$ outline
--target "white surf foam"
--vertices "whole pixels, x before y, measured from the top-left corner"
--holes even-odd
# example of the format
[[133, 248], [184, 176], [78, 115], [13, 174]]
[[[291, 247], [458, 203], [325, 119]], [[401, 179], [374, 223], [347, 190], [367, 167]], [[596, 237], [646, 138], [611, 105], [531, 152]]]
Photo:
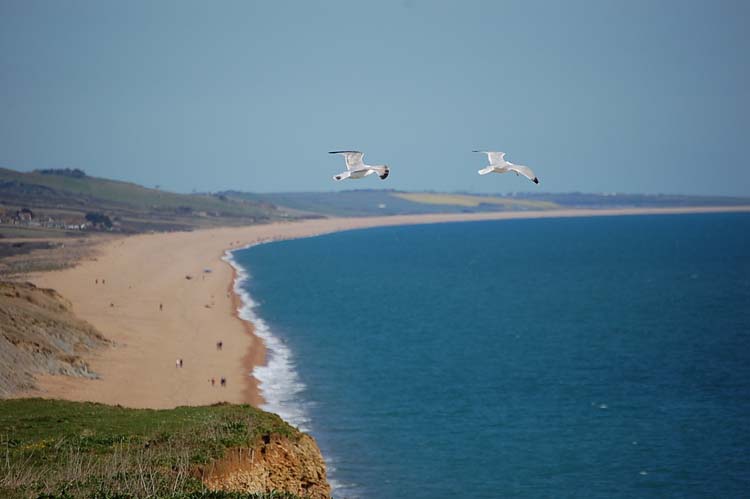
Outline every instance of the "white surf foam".
[[297, 427], [302, 431], [309, 432], [310, 419], [305, 409], [305, 405], [299, 396], [305, 388], [296, 371], [294, 357], [290, 349], [279, 338], [274, 335], [266, 323], [254, 311], [257, 304], [243, 288], [243, 284], [249, 279], [250, 275], [245, 269], [237, 264], [233, 255], [233, 251], [250, 248], [253, 244], [241, 248], [226, 252], [224, 258], [235, 270], [236, 278], [233, 287], [234, 291], [240, 298], [241, 302], [238, 312], [239, 317], [253, 324], [255, 333], [263, 342], [266, 348], [266, 364], [254, 367], [252, 374], [258, 381], [261, 394], [266, 402], [260, 407], [264, 410], [278, 414], [286, 421]]
[[[273, 240], [269, 240], [226, 251], [223, 259], [235, 269], [236, 277], [232, 288], [240, 298], [241, 302], [238, 312], [239, 318], [253, 323], [255, 333], [263, 342], [266, 348], [266, 365], [253, 367], [252, 375], [258, 380], [261, 394], [265, 402], [260, 408], [277, 414], [287, 422], [299, 428], [303, 432], [312, 433], [311, 424], [307, 409], [312, 402], [304, 401], [301, 395], [305, 388], [296, 370], [293, 353], [285, 343], [273, 333], [265, 321], [254, 312], [257, 304], [242, 287], [251, 276], [246, 269], [237, 264], [232, 253]], [[334, 496], [356, 499], [357, 495], [357, 485], [337, 481], [334, 477], [336, 469], [332, 457], [325, 455], [328, 480]]]

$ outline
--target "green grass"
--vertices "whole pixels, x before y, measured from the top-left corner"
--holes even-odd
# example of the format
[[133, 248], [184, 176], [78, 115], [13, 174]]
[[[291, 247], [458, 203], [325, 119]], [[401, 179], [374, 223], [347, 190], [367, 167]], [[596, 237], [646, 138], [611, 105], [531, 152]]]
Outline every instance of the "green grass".
[[223, 456], [226, 449], [257, 446], [265, 436], [278, 435], [294, 440], [299, 439], [300, 433], [277, 416], [246, 405], [223, 404], [203, 407], [181, 407], [169, 410], [129, 409], [98, 404], [35, 399], [0, 400], [0, 497], [86, 497], [108, 498], [125, 497], [221, 498], [233, 499], [257, 497], [291, 498], [291, 495], [229, 495], [207, 491], [198, 477], [201, 466]]

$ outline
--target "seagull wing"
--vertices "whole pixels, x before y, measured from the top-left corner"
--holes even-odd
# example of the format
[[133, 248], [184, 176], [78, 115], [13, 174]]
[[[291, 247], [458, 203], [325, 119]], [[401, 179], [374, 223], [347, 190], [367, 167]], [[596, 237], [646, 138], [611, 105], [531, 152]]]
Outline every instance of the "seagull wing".
[[359, 151], [332, 151], [328, 154], [339, 154], [344, 156], [346, 164], [348, 170], [355, 170], [360, 169], [365, 167], [363, 160], [363, 153]]
[[538, 180], [532, 169], [526, 166], [521, 165], [509, 164], [510, 165], [506, 168], [510, 171], [512, 171], [524, 176], [533, 182], [538, 184]]
[[489, 162], [494, 165], [495, 164], [501, 165], [505, 162], [504, 160], [505, 152], [486, 152]]
[[472, 151], [486, 154], [488, 158], [489, 163], [492, 165], [504, 165], [504, 160], [505, 152], [480, 151]]

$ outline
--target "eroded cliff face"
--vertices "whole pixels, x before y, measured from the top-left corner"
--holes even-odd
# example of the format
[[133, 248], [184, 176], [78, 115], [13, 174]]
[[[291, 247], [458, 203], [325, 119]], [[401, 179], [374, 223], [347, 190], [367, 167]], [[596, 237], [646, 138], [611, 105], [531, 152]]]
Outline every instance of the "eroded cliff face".
[[69, 302], [54, 290], [39, 288], [30, 283], [0, 281], [0, 397], [7, 397], [19, 391], [34, 388], [34, 377], [38, 374], [58, 374], [94, 378], [97, 374], [90, 372], [81, 355], [112, 344], [90, 325], [74, 316]]
[[296, 440], [274, 435], [264, 437], [255, 448], [238, 448], [230, 450], [225, 458], [212, 464], [200, 471], [204, 483], [212, 490], [218, 490], [257, 493], [261, 492], [280, 491], [289, 492], [305, 498], [318, 499], [330, 499], [331, 489], [327, 481], [325, 463], [316, 443], [312, 437], [303, 434]]

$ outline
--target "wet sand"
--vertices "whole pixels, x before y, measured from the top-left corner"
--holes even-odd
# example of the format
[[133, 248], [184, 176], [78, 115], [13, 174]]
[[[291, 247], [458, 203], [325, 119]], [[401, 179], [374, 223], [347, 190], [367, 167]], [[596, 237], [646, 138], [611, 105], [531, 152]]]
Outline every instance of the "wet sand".
[[[39, 389], [21, 395], [118, 404], [128, 407], [170, 408], [182, 405], [204, 405], [223, 401], [261, 405], [263, 401], [257, 382], [251, 375], [253, 367], [264, 363], [265, 349], [261, 340], [254, 335], [252, 325], [238, 318], [239, 298], [232, 292], [234, 270], [223, 258], [225, 251], [260, 242], [303, 237], [344, 230], [381, 226], [504, 219], [750, 211], [750, 207], [730, 207], [646, 209], [569, 210], [350, 218], [336, 218], [176, 233], [147, 234], [114, 239], [102, 243], [95, 258], [82, 261], [76, 268], [33, 275], [30, 280], [39, 286], [54, 288], [72, 302], [74, 312], [116, 343], [115, 347], [100, 352], [87, 359], [91, 368], [101, 376], [96, 380], [46, 375], [39, 378]], [[228, 386], [220, 387], [219, 379], [226, 376]], [[221, 352], [215, 347], [218, 340], [224, 342]], [[176, 367], [176, 359], [183, 359], [183, 368]]]

